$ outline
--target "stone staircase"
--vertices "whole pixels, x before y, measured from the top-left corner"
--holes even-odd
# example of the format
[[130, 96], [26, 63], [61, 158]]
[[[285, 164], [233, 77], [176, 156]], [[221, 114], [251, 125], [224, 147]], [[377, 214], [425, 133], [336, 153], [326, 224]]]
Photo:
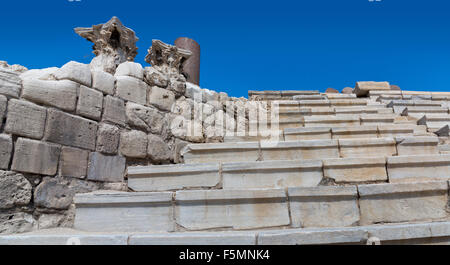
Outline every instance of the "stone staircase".
[[[316, 91], [249, 91], [249, 98], [275, 104], [279, 107], [268, 111], [276, 111], [279, 121], [269, 122], [268, 128], [259, 129], [260, 124], [251, 121], [244, 135], [227, 135], [221, 143], [188, 144], [181, 153], [184, 163], [171, 165], [134, 166], [127, 169], [129, 192], [100, 191], [75, 195], [76, 212], [74, 229], [58, 229], [18, 235], [0, 236], [0, 244], [65, 244], [75, 239], [82, 244], [353, 244], [450, 244], [449, 200], [450, 154], [448, 131], [450, 93], [398, 91], [379, 89], [365, 91], [361, 85], [358, 94], [327, 94]], [[447, 127], [447, 133], [435, 134]]]

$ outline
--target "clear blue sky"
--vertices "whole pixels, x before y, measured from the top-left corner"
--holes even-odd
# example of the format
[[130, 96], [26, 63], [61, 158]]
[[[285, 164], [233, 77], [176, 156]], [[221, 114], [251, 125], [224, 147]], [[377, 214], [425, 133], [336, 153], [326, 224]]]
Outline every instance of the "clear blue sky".
[[200, 82], [202, 87], [226, 92], [233, 96], [247, 96], [247, 90], [296, 89], [318, 89], [323, 91], [328, 87], [340, 89], [347, 86], [353, 87], [356, 81], [388, 81], [406, 90], [450, 91], [450, 2], [442, 0], [383, 0], [379, 2], [360, 0], [237, 1], [233, 0], [221, 1], [188, 1], [82, 0], [76, 3], [65, 0], [35, 0], [31, 1], [1, 1], [2, 16], [0, 40], [0, 60], [5, 60], [12, 64], [21, 64], [31, 69], [62, 65], [71, 60], [89, 63], [93, 56], [90, 43], [72, 32], [74, 27], [104, 23], [114, 15], [119, 17], [125, 25], [133, 29], [140, 39], [137, 44], [139, 52], [135, 60], [145, 66], [144, 58], [153, 38], [172, 44], [178, 36], [191, 37], [201, 44], [201, 75]]

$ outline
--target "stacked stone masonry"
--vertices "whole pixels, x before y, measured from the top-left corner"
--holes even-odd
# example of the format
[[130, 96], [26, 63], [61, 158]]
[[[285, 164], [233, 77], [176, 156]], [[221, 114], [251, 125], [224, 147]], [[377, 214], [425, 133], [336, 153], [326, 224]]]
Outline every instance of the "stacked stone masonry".
[[[354, 89], [342, 94], [330, 89], [328, 94], [315, 90], [281, 91], [249, 91], [249, 98], [236, 98], [186, 82], [181, 67], [191, 52], [154, 40], [145, 60], [153, 66], [145, 67], [134, 61], [136, 35], [114, 18], [97, 33], [97, 28], [78, 28], [77, 33], [93, 41], [97, 57], [89, 65], [72, 61], [60, 67], [30, 70], [0, 62], [0, 234], [13, 234], [53, 228], [74, 228], [87, 243], [148, 244], [178, 243], [245, 244], [315, 244], [366, 243], [371, 235], [387, 242], [450, 243], [449, 204], [450, 158], [450, 93], [393, 90], [388, 82], [357, 82]], [[113, 54], [102, 54], [97, 45], [112, 45], [101, 41], [114, 26], [129, 37], [130, 43], [122, 43], [120, 49], [130, 51], [118, 62], [111, 60]], [[68, 236], [47, 234], [45, 239], [35, 234], [22, 236], [0, 236], [0, 243], [20, 244], [24, 239], [58, 243]], [[90, 232], [108, 233], [94, 235]]]

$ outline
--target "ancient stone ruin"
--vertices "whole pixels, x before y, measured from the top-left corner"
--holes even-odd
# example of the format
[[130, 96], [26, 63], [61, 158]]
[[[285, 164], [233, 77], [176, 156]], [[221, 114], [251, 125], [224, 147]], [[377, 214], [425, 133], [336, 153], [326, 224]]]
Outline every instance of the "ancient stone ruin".
[[114, 17], [108, 23], [74, 30], [81, 36], [94, 43], [95, 58], [88, 64], [71, 61], [60, 67], [29, 70], [22, 66], [0, 62], [0, 244], [65, 244], [75, 239], [82, 244], [346, 244], [450, 243], [448, 200], [450, 169], [449, 123], [450, 92], [423, 92], [403, 90], [386, 82], [356, 82], [355, 87], [321, 93], [316, 90], [248, 91], [248, 99], [229, 97], [226, 93], [205, 89], [186, 81], [184, 65], [193, 52], [154, 39], [145, 60], [152, 66], [143, 66], [132, 61], [137, 53], [135, 33]]

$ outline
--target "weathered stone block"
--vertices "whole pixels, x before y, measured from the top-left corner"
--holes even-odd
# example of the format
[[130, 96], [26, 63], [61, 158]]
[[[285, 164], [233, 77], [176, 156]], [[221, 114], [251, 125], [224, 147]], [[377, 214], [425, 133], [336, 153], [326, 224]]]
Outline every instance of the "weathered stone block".
[[76, 107], [77, 93], [80, 85], [74, 82], [67, 80], [57, 81], [51, 80], [25, 79], [23, 82], [23, 88], [22, 97], [26, 99], [34, 102], [56, 107], [65, 110], [70, 111], [74, 111]]
[[323, 163], [323, 167], [324, 177], [334, 179], [336, 183], [362, 182], [377, 181], [387, 181], [386, 165], [386, 161], [385, 157], [371, 157], [369, 158], [359, 157], [357, 158], [324, 159]]
[[410, 136], [411, 137], [405, 136], [400, 137], [398, 135], [395, 139], [397, 143], [397, 151], [399, 156], [412, 155], [435, 155], [439, 154], [438, 145], [438, 137], [420, 136], [414, 136], [416, 137]]
[[182, 150], [181, 154], [184, 158], [185, 163], [191, 164], [194, 163], [222, 162], [233, 162], [252, 161], [256, 161], [259, 157], [259, 146], [257, 142], [242, 142], [238, 144], [234, 143], [217, 143], [195, 144], [190, 144]]
[[301, 140], [312, 140], [327, 139], [331, 139], [331, 128], [329, 127], [313, 127], [311, 128], [288, 128], [284, 130], [284, 136], [286, 141]]
[[47, 116], [47, 112], [45, 108], [34, 104], [30, 102], [13, 99], [12, 98], [9, 102], [7, 118], [5, 128], [5, 132], [13, 134], [30, 138], [39, 139], [43, 138], [46, 116]]
[[86, 231], [105, 232], [148, 232], [152, 231], [167, 232], [174, 230], [172, 196], [172, 192], [141, 192], [137, 193], [117, 192], [104, 192], [100, 193], [79, 194], [75, 196], [76, 211], [74, 228]]
[[156, 162], [169, 161], [172, 157], [172, 153], [169, 147], [165, 141], [160, 137], [156, 135], [150, 134], [148, 136], [148, 144], [147, 153], [150, 159]]
[[103, 123], [99, 126], [97, 138], [97, 143], [96, 150], [103, 153], [108, 154], [116, 154], [118, 149], [119, 142], [120, 136], [120, 130], [115, 126]]
[[389, 176], [389, 181], [394, 183], [401, 182], [410, 182], [425, 181], [444, 180], [450, 178], [450, 155], [414, 155], [410, 156], [387, 157], [387, 169]]
[[59, 171], [59, 175], [64, 176], [80, 178], [85, 178], [87, 174], [87, 168], [89, 151], [79, 149], [70, 147], [62, 147], [61, 152]]
[[339, 151], [338, 144], [337, 140], [306, 140], [302, 141], [266, 142], [261, 142], [261, 148], [262, 158], [264, 161], [275, 160], [293, 160], [314, 159], [335, 158], [339, 158]]
[[358, 224], [359, 218], [359, 211], [357, 201], [357, 191], [356, 186], [341, 187], [333, 186], [321, 186], [319, 187], [294, 187], [288, 188], [288, 193], [290, 204], [290, 209], [292, 220], [292, 226], [297, 227], [330, 227], [353, 226]]
[[356, 82], [356, 87], [355, 85], [354, 93], [358, 96], [363, 96], [368, 94], [370, 92], [368, 91], [377, 90], [384, 90], [389, 91], [390, 89], [390, 87], [389, 82], [378, 82], [368, 81], [366, 82]]
[[120, 153], [125, 156], [128, 157], [141, 158], [145, 158], [147, 154], [147, 146], [148, 142], [147, 135], [143, 132], [135, 130], [130, 131], [122, 132], [120, 136]]
[[304, 117], [304, 121], [305, 127], [334, 127], [343, 126], [341, 127], [348, 126], [356, 126], [360, 125], [360, 122], [359, 115], [355, 115], [335, 116], [326, 116], [318, 115], [316, 116]]
[[95, 145], [97, 130], [97, 123], [77, 116], [72, 115], [53, 109], [49, 109], [44, 138], [47, 141], [90, 150], [95, 150]]
[[225, 163], [222, 165], [223, 189], [265, 188], [270, 188], [305, 187], [317, 186], [323, 178], [322, 167], [322, 162], [319, 160], [291, 160], [287, 161], [268, 161], [252, 162], [230, 163]]
[[160, 109], [170, 111], [173, 104], [174, 104], [175, 100], [175, 94], [172, 92], [168, 90], [154, 86], [153, 86], [150, 91], [148, 100], [148, 104], [155, 106]]
[[332, 138], [335, 139], [341, 139], [362, 138], [376, 138], [378, 137], [377, 132], [377, 126], [375, 125], [366, 125], [364, 126], [354, 126], [338, 127], [332, 128]]
[[100, 120], [101, 115], [102, 111], [103, 101], [103, 94], [100, 92], [89, 88], [84, 86], [80, 87], [78, 103], [76, 112], [80, 115], [89, 118], [96, 120]]
[[384, 222], [386, 223], [395, 222], [411, 222], [425, 220], [435, 220], [447, 217], [446, 209], [448, 197], [448, 186], [447, 182], [419, 182], [415, 183], [389, 184], [358, 185], [358, 190], [360, 198], [359, 202], [361, 217], [361, 225]]
[[[179, 233], [166, 233], [162, 234], [156, 233], [148, 234], [150, 233], [136, 234], [131, 235], [129, 239], [129, 245], [209, 245], [207, 246], [216, 245], [255, 245], [256, 241], [256, 233], [248, 232], [241, 232], [226, 231], [222, 232], [195, 232], [187, 233], [183, 232]], [[0, 238], [0, 244], [2, 244], [1, 237]]]
[[92, 71], [92, 87], [106, 94], [113, 95], [114, 93], [114, 88], [115, 80], [114, 76], [106, 72], [100, 71]]
[[397, 154], [395, 142], [394, 138], [361, 138], [359, 139], [338, 139], [339, 143], [340, 151], [341, 156], [345, 158], [350, 157], [370, 157], [389, 156], [393, 156]]
[[189, 164], [150, 166], [146, 166], [128, 167], [128, 187], [135, 191], [157, 191], [176, 190], [188, 188], [209, 188], [217, 186], [220, 182], [219, 167], [219, 163], [212, 163], [210, 164]]
[[89, 158], [88, 177], [89, 180], [108, 182], [119, 182], [123, 181], [124, 172], [125, 168], [126, 160], [123, 156], [119, 155], [113, 156], [107, 156], [97, 152], [91, 153]]
[[84, 193], [91, 192], [100, 188], [99, 184], [94, 182], [90, 182], [74, 178], [53, 177], [46, 177], [37, 187], [34, 193], [34, 202], [37, 207], [47, 208], [61, 210], [68, 209], [73, 202], [73, 198], [75, 194], [80, 193]]
[[32, 193], [32, 186], [26, 178], [21, 174], [13, 172], [0, 170], [0, 209], [6, 209], [11, 208], [15, 206], [20, 206], [27, 205], [31, 201]]
[[67, 79], [81, 84], [86, 86], [91, 87], [92, 81], [91, 71], [89, 65], [80, 63], [74, 61], [70, 61], [64, 65], [57, 71], [55, 72], [54, 76], [59, 80]]
[[144, 78], [145, 82], [151, 86], [156, 86], [164, 88], [168, 86], [169, 80], [169, 78], [159, 71], [157, 70], [153, 67], [145, 67], [144, 72]]
[[13, 146], [12, 137], [8, 135], [4, 134], [0, 134], [0, 169], [8, 169], [8, 167], [10, 162]]
[[162, 130], [164, 122], [164, 116], [156, 109], [151, 107], [147, 107], [133, 103], [134, 102], [127, 102], [126, 107], [126, 115], [127, 123], [132, 126], [143, 129], [150, 133], [160, 134]]
[[123, 76], [128, 76], [136, 78], [142, 80], [144, 77], [144, 69], [143, 69], [141, 64], [133, 62], [128, 61], [120, 64], [117, 68], [115, 74], [116, 77]]
[[124, 101], [121, 99], [117, 98], [107, 95], [104, 102], [104, 107], [103, 120], [107, 121], [123, 126], [125, 126], [126, 121], [125, 106]]
[[0, 66], [0, 94], [10, 97], [18, 98], [20, 93], [21, 85], [21, 80], [18, 73], [4, 68]]
[[367, 232], [358, 227], [350, 227], [346, 228], [337, 228], [305, 229], [302, 228], [298, 229], [290, 229], [270, 231], [264, 231], [258, 234], [258, 245], [308, 245], [331, 244], [352, 244], [357, 245], [366, 241], [368, 236]]
[[2, 126], [4, 117], [5, 117], [7, 106], [7, 98], [5, 97], [6, 96], [0, 95], [0, 127]]
[[148, 87], [146, 83], [140, 80], [133, 77], [125, 76], [116, 76], [116, 88], [117, 88], [116, 92], [117, 96], [118, 96], [126, 100], [132, 101], [144, 105], [147, 101], [147, 91]]
[[176, 191], [176, 204], [175, 217], [177, 224], [188, 230], [196, 230], [218, 228], [251, 229], [290, 225], [290, 221], [286, 195], [284, 189], [267, 189], [259, 190], [253, 189], [251, 190], [212, 190]]
[[56, 145], [48, 143], [23, 138], [19, 138], [15, 144], [15, 150], [11, 170], [22, 172], [39, 174], [52, 176], [56, 174], [59, 156], [60, 154], [60, 147]]

